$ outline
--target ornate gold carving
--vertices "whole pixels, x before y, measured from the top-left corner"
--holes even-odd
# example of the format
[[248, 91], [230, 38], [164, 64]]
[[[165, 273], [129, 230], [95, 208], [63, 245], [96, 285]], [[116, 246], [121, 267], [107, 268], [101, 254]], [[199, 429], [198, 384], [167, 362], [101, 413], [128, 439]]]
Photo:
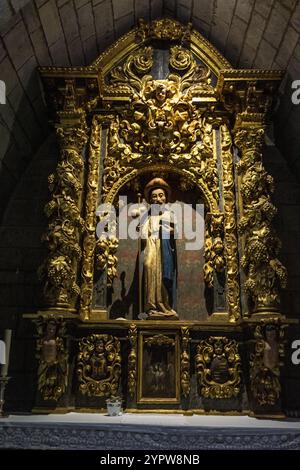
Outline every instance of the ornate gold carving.
[[149, 346], [157, 345], [158, 346], [174, 346], [175, 344], [175, 340], [169, 337], [162, 334], [158, 334], [151, 337], [147, 337], [145, 340], [145, 344], [146, 344]]
[[226, 267], [227, 289], [227, 296], [229, 320], [234, 321], [240, 317], [240, 295], [239, 276], [238, 253], [237, 228], [236, 225], [235, 198], [234, 185], [233, 164], [232, 143], [230, 133], [226, 125], [224, 123], [220, 128], [222, 157], [223, 179], [224, 220], [224, 232], [225, 251]]
[[117, 276], [117, 258], [114, 254], [117, 252], [118, 244], [118, 239], [112, 236], [108, 237], [101, 236], [96, 242], [95, 248], [95, 252], [96, 268], [102, 271], [105, 269], [107, 270], [107, 285], [111, 286], [115, 277]]
[[99, 170], [100, 149], [102, 133], [100, 116], [94, 116], [91, 128], [91, 135], [89, 144], [88, 163], [88, 169], [87, 190], [85, 202], [85, 232], [83, 238], [83, 260], [81, 274], [81, 289], [80, 312], [83, 319], [88, 320], [92, 299], [94, 264], [95, 235], [96, 225], [96, 214], [98, 194]]
[[[269, 229], [274, 209], [269, 200], [269, 195], [264, 192], [254, 201], [255, 212], [247, 195], [248, 188], [260, 194], [253, 182], [263, 182], [268, 194], [272, 185], [260, 167], [260, 157], [251, 157], [251, 152], [255, 153], [255, 140], [281, 74], [276, 71], [251, 71], [230, 69], [230, 64], [197, 32], [170, 19], [161, 19], [148, 24], [141, 22], [139, 27], [125, 35], [99, 57], [91, 66], [71, 68], [45, 68], [41, 70], [47, 94], [55, 110], [59, 108], [57, 130], [61, 143], [61, 158], [56, 174], [51, 176], [49, 181], [53, 197], [46, 210], [50, 220], [45, 240], [49, 243], [50, 253], [41, 270], [45, 281], [45, 291], [50, 305], [70, 309], [75, 307], [80, 285], [80, 311], [83, 319], [89, 319], [92, 297], [94, 266], [107, 270], [109, 286], [116, 274], [116, 244], [114, 240], [96, 242], [95, 232], [100, 152], [106, 153], [103, 168], [102, 202], [114, 202], [117, 193], [124, 184], [146, 172], [161, 171], [175, 173], [189, 185], [193, 184], [201, 190], [208, 214], [223, 214], [222, 230], [213, 234], [214, 227], [207, 228], [205, 276], [207, 283], [212, 286], [213, 269], [222, 269], [226, 261], [227, 291], [229, 319], [233, 321], [239, 317], [239, 294], [233, 189], [232, 160], [229, 131], [222, 123], [236, 117], [237, 112], [242, 112], [236, 120], [235, 135], [243, 155], [240, 167], [240, 176], [244, 211], [240, 226], [245, 238], [243, 262], [247, 276], [246, 285], [257, 311], [278, 308], [278, 285], [285, 282], [286, 272], [277, 259], [279, 243], [273, 232]], [[85, 181], [87, 187], [85, 205], [84, 223], [81, 217], [82, 171], [81, 151], [86, 139], [85, 111], [89, 113], [92, 109], [102, 114], [93, 118], [88, 166]], [[169, 74], [165, 80], [156, 80], [151, 76], [157, 43], [156, 39], [169, 41]], [[221, 125], [222, 169], [218, 173], [213, 141], [213, 129]], [[99, 148], [102, 135], [100, 120], [106, 120], [109, 127], [107, 149]], [[223, 184], [224, 210], [219, 203], [219, 187]], [[81, 251], [83, 255], [80, 261], [82, 267], [81, 284], [78, 285], [78, 268]], [[216, 90], [211, 83], [211, 77], [219, 79]], [[263, 237], [266, 238], [267, 254], [263, 252]], [[249, 136], [249, 128], [254, 132], [254, 137]]]
[[46, 214], [50, 220], [47, 232], [42, 239], [48, 243], [49, 255], [38, 272], [44, 281], [44, 295], [48, 304], [55, 307], [74, 306], [79, 291], [79, 287], [76, 282], [77, 274], [77, 263], [81, 256], [81, 249], [78, 243], [84, 224], [80, 214], [83, 171], [83, 161], [81, 155], [82, 150], [87, 138], [86, 131], [85, 117], [82, 109], [76, 109], [75, 96], [72, 81], [69, 81], [66, 85], [64, 110], [58, 113], [59, 121], [57, 128], [57, 134], [59, 138], [61, 151], [60, 156], [60, 161], [57, 167], [56, 173], [49, 176], [49, 188], [52, 193], [52, 199], [45, 207]]
[[261, 311], [278, 310], [280, 301], [279, 294], [279, 287], [285, 287], [287, 278], [286, 269], [277, 258], [281, 244], [272, 227], [271, 222], [276, 212], [276, 207], [272, 204], [270, 195], [273, 191], [273, 179], [265, 170], [262, 163], [262, 149], [264, 133], [264, 126], [257, 126], [254, 122], [251, 127], [246, 117], [244, 124], [242, 115], [235, 132], [235, 141], [241, 152], [241, 159], [238, 165], [238, 170], [241, 177], [241, 192], [243, 204], [243, 216], [239, 223], [239, 232], [244, 235], [244, 252], [241, 262], [247, 276], [245, 288], [253, 302], [255, 311]]
[[[194, 61], [183, 77], [174, 74], [170, 75], [168, 80], [154, 80], [150, 75], [142, 76], [140, 92], [133, 91], [133, 95], [129, 108], [125, 109], [121, 117], [116, 116], [110, 126], [109, 141], [109, 151], [106, 157], [103, 181], [103, 191], [106, 202], [111, 201], [112, 188], [117, 185], [119, 187], [127, 181], [129, 176], [133, 177], [137, 171], [159, 165], [163, 165], [174, 171], [182, 171], [201, 188], [211, 210], [216, 210], [218, 206], [219, 193], [216, 161], [213, 154], [213, 134], [212, 126], [192, 104], [193, 75], [197, 67]], [[133, 79], [129, 78], [126, 83], [130, 84]]]
[[214, 276], [213, 275], [215, 270], [218, 272], [222, 272], [225, 266], [224, 249], [223, 241], [224, 233], [224, 215], [221, 213], [208, 213], [206, 217], [205, 223], [206, 227], [205, 246], [205, 263], [203, 268], [204, 274], [204, 279], [209, 287], [213, 287]]
[[181, 388], [183, 396], [186, 397], [190, 394], [190, 358], [189, 345], [190, 341], [189, 328], [187, 327], [181, 327], [181, 335], [182, 339], [181, 344]]
[[135, 324], [131, 324], [129, 330], [128, 338], [130, 343], [130, 351], [128, 359], [128, 389], [130, 397], [134, 397], [136, 392], [137, 372], [137, 327]]
[[237, 342], [224, 337], [211, 337], [201, 341], [197, 348], [196, 363], [196, 367], [201, 395], [206, 398], [216, 399], [236, 397], [240, 393], [241, 385], [241, 360], [239, 355]]
[[97, 396], [102, 397], [107, 396], [116, 395], [118, 391], [119, 381], [121, 370], [120, 342], [117, 338], [110, 335], [102, 334], [94, 334], [81, 339], [79, 345], [80, 350], [78, 356], [78, 363], [77, 372], [79, 384], [79, 389], [82, 394], [89, 396]]
[[284, 352], [284, 345], [283, 343], [285, 326], [281, 324], [279, 319], [271, 321], [267, 319], [259, 323], [255, 328], [254, 336], [256, 340], [254, 352], [250, 356], [250, 381], [252, 394], [257, 403], [261, 406], [274, 405], [278, 402], [281, 393], [280, 374], [280, 368], [283, 364]]
[[142, 76], [151, 71], [153, 64], [153, 47], [144, 47], [132, 55], [130, 55], [122, 66], [117, 66], [111, 71], [109, 79], [110, 87], [111, 91], [126, 92], [139, 92], [143, 85], [141, 77]]
[[37, 341], [37, 358], [39, 362], [38, 371], [38, 389], [43, 399], [48, 400], [58, 401], [65, 392], [67, 387], [68, 379], [68, 355], [64, 343], [65, 328], [66, 324], [60, 317], [40, 317], [36, 322], [39, 338]]
[[165, 18], [163, 19], [156, 20], [151, 23], [146, 23], [143, 19], [139, 19], [139, 26], [136, 32], [136, 39], [139, 41], [143, 41], [150, 38], [168, 40], [173, 40], [190, 41], [191, 28], [192, 26], [190, 22], [187, 26], [184, 26], [172, 19]]

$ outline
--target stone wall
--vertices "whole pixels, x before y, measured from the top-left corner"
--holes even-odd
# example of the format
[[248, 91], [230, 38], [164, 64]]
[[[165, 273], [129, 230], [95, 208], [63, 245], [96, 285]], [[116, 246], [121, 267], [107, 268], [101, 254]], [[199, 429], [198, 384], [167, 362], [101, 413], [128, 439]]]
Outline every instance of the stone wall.
[[15, 188], [14, 193], [6, 210], [0, 229], [0, 331], [6, 328], [13, 329], [13, 334], [9, 374], [12, 378], [7, 389], [11, 409], [18, 410], [31, 409], [34, 392], [33, 388], [34, 380], [32, 374], [36, 374], [36, 367], [34, 349], [35, 341], [33, 336], [35, 332], [30, 323], [21, 319], [23, 314], [36, 312], [40, 304], [41, 296], [41, 287], [37, 274], [37, 269], [46, 253], [41, 241], [41, 236], [45, 231], [47, 222], [43, 210], [44, 206], [49, 199], [47, 177], [56, 168], [58, 151], [54, 137], [50, 136], [41, 147], [33, 159], [20, 181]]
[[[285, 161], [275, 146], [270, 141], [265, 150], [264, 157], [264, 163], [268, 172], [273, 176], [275, 184], [275, 190], [273, 200], [278, 210], [277, 215], [274, 220], [274, 225], [282, 242], [282, 249], [279, 257], [288, 270], [288, 284], [286, 289], [282, 291], [282, 312], [289, 318], [300, 320], [300, 185], [296, 175], [289, 169]], [[300, 416], [300, 365], [294, 365], [291, 360], [293, 350], [291, 346], [294, 340], [300, 339], [300, 325], [294, 325], [289, 328], [286, 344], [286, 355], [283, 373], [285, 386], [284, 393], [284, 400], [285, 408], [289, 415], [294, 416]]]

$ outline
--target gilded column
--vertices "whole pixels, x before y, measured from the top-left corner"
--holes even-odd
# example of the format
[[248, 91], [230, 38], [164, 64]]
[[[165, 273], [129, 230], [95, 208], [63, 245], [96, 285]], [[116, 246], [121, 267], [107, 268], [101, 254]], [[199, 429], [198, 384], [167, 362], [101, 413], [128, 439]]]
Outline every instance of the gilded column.
[[50, 175], [48, 179], [50, 190], [52, 194], [51, 201], [45, 205], [45, 212], [49, 220], [48, 229], [43, 239], [48, 245], [49, 253], [40, 269], [40, 274], [44, 282], [44, 295], [47, 308], [74, 310], [77, 298], [80, 291], [77, 280], [78, 263], [81, 257], [80, 237], [83, 231], [84, 225], [81, 213], [83, 182], [83, 164], [82, 152], [87, 139], [87, 129], [84, 110], [76, 106], [76, 98], [72, 80], [66, 82], [66, 87], [64, 93], [64, 105], [62, 110], [57, 113], [56, 133], [60, 144], [59, 162], [55, 173]]
[[240, 158], [237, 168], [240, 178], [240, 189], [242, 200], [242, 216], [239, 222], [239, 233], [244, 236], [244, 247], [241, 263], [246, 275], [244, 286], [245, 290], [249, 296], [251, 313], [279, 313], [280, 303], [279, 288], [286, 285], [287, 276], [286, 269], [277, 258], [281, 246], [280, 241], [272, 227], [272, 220], [277, 211], [271, 200], [271, 195], [273, 191], [273, 180], [263, 167], [262, 156], [262, 150], [265, 130], [263, 114], [245, 113], [240, 113], [237, 118], [234, 133], [234, 141], [240, 152]]
[[226, 124], [223, 124], [220, 128], [222, 157], [223, 181], [224, 215], [225, 239], [225, 249], [227, 286], [227, 293], [229, 316], [229, 321], [237, 321], [240, 317], [240, 289], [238, 271], [239, 271], [238, 258], [238, 247], [235, 206], [234, 183], [233, 165], [232, 144], [231, 136]]

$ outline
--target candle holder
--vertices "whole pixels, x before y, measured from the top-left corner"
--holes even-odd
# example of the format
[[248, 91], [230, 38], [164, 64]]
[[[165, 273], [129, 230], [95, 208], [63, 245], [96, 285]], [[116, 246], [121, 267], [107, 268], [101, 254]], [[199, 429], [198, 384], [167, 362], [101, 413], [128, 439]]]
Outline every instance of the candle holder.
[[3, 418], [8, 416], [8, 415], [4, 413], [3, 409], [5, 401], [4, 397], [6, 385], [10, 379], [10, 377], [6, 376], [0, 376], [0, 418]]

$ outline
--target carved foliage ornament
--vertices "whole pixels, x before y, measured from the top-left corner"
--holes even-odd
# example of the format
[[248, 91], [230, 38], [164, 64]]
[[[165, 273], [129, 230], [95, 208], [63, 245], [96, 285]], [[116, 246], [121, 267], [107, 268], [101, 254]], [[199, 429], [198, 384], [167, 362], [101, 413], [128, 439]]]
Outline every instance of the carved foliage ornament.
[[281, 244], [279, 239], [272, 228], [271, 223], [276, 211], [270, 196], [273, 191], [273, 179], [264, 169], [262, 163], [262, 150], [264, 131], [264, 127], [237, 129], [235, 136], [236, 145], [241, 149], [242, 157], [238, 165], [238, 170], [241, 180], [241, 191], [243, 203], [243, 215], [239, 223], [239, 232], [245, 236], [244, 254], [241, 261], [247, 276], [245, 287], [254, 303], [255, 310], [277, 310], [279, 306], [279, 287], [285, 287], [287, 279], [286, 269], [277, 258]]
[[190, 392], [190, 349], [189, 351], [190, 342], [189, 327], [181, 327], [181, 334], [182, 338], [181, 343], [181, 390], [184, 397], [188, 396]]
[[221, 272], [223, 271], [225, 266], [224, 249], [223, 241], [224, 235], [224, 215], [220, 213], [208, 213], [206, 217], [205, 255], [204, 273], [204, 277], [205, 281], [209, 287], [213, 287], [214, 271]]
[[38, 370], [38, 389], [43, 399], [48, 400], [58, 401], [65, 392], [67, 387], [68, 375], [68, 354], [65, 345], [65, 337], [66, 324], [61, 318], [55, 317], [40, 317], [36, 322], [39, 337], [37, 341], [37, 358], [39, 363]]
[[169, 337], [162, 334], [159, 334], [154, 336], [146, 338], [145, 340], [145, 344], [148, 346], [154, 346], [152, 345], [159, 346], [167, 346], [165, 347], [173, 346], [171, 347], [175, 346], [175, 341], [174, 339]]
[[74, 91], [72, 83], [68, 83], [65, 92], [65, 110], [58, 113], [60, 121], [57, 127], [57, 133], [60, 143], [60, 159], [55, 174], [51, 174], [48, 179], [52, 198], [45, 206], [45, 212], [49, 220], [48, 230], [43, 237], [49, 248], [49, 254], [39, 271], [40, 276], [44, 281], [44, 293], [47, 304], [55, 306], [68, 306], [74, 304], [79, 291], [79, 287], [76, 282], [77, 272], [77, 263], [81, 256], [81, 249], [78, 242], [84, 226], [83, 220], [80, 213], [80, 204], [82, 189], [82, 179], [83, 163], [81, 153], [87, 138], [87, 131], [83, 111], [75, 108], [74, 99]]
[[255, 339], [254, 351], [250, 357], [250, 381], [252, 394], [257, 403], [261, 406], [274, 405], [278, 402], [281, 393], [280, 374], [280, 367], [283, 363], [284, 353], [284, 326], [277, 320], [271, 321], [265, 320], [255, 327], [254, 335]]
[[182, 25], [176, 21], [171, 19], [166, 18], [162, 19], [156, 20], [150, 23], [146, 23], [143, 19], [139, 19], [139, 26], [136, 35], [137, 40], [142, 41], [149, 38], [168, 40], [174, 40], [189, 41], [192, 26], [190, 22], [186, 27]]
[[201, 87], [202, 92], [209, 90], [213, 93], [213, 89], [210, 84], [209, 70], [198, 66], [191, 53], [180, 46], [174, 46], [171, 50], [170, 67], [178, 71], [184, 75], [171, 73], [166, 80], [154, 80], [151, 75], [141, 74], [144, 66], [144, 73], [149, 71], [152, 65], [152, 49], [148, 47], [143, 49], [138, 53], [129, 57], [123, 66], [119, 66], [111, 72], [109, 88], [115, 89], [126, 86], [131, 93], [132, 97], [129, 106], [123, 110], [122, 116], [116, 116], [110, 127], [109, 144], [109, 151], [105, 164], [105, 170], [103, 184], [103, 191], [106, 195], [121, 177], [140, 167], [144, 168], [148, 165], [159, 164], [163, 163], [190, 171], [194, 179], [200, 181], [212, 206], [217, 206], [218, 194], [218, 181], [216, 163], [213, 155], [212, 136], [212, 125], [201, 116], [201, 112], [192, 104], [192, 97], [194, 92], [198, 94]]
[[209, 337], [208, 339], [202, 340], [197, 347], [196, 366], [199, 386], [201, 395], [206, 398], [216, 399], [236, 397], [240, 393], [242, 376], [241, 375], [241, 361], [238, 349], [238, 345], [235, 340], [231, 340], [225, 337]]
[[240, 315], [240, 295], [239, 274], [238, 251], [237, 228], [235, 206], [235, 197], [234, 186], [235, 186], [233, 170], [232, 145], [232, 140], [229, 130], [225, 124], [220, 127], [222, 158], [223, 180], [224, 221], [224, 236], [226, 268], [227, 292], [227, 297], [230, 322], [238, 319]]
[[128, 337], [130, 344], [130, 350], [128, 360], [128, 390], [131, 397], [134, 397], [136, 392], [137, 369], [137, 326], [133, 323], [130, 327]]
[[77, 371], [80, 392], [85, 395], [102, 397], [114, 395], [117, 395], [121, 370], [120, 342], [117, 338], [110, 335], [102, 334], [94, 334], [81, 339], [79, 343], [79, 349]]

